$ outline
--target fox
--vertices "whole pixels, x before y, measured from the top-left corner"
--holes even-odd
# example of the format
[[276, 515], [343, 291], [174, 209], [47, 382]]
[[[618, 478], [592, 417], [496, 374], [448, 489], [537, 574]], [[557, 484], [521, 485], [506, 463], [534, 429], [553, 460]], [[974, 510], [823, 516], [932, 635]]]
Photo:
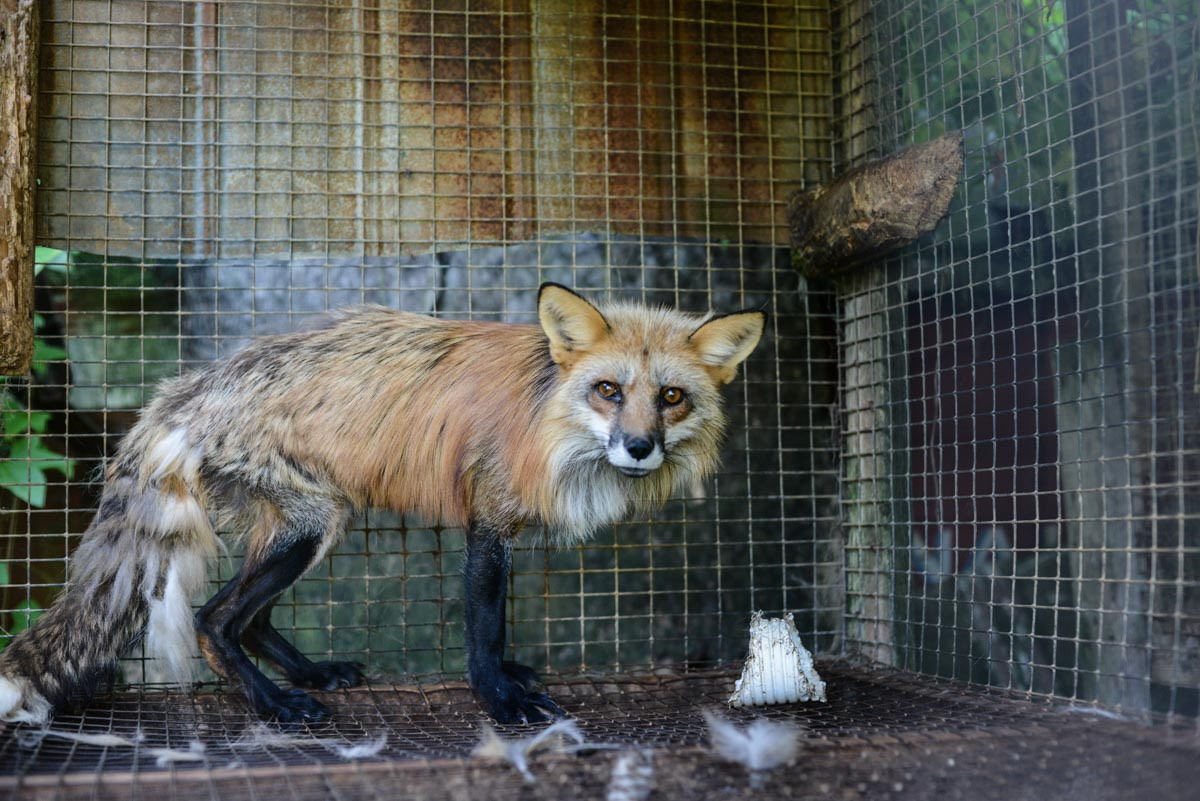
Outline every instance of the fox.
[[[759, 309], [701, 316], [625, 301], [593, 303], [564, 286], [548, 282], [538, 288], [536, 324], [448, 320], [369, 305], [333, 312], [310, 330], [260, 338], [233, 355], [163, 383], [108, 460], [96, 513], [72, 556], [70, 581], [54, 604], [0, 653], [0, 720], [44, 724], [58, 711], [82, 706], [112, 674], [120, 657], [143, 637], [147, 654], [186, 687], [197, 647], [209, 666], [263, 719], [300, 726], [329, 720], [330, 710], [305, 690], [330, 691], [364, 682], [364, 665], [346, 661], [310, 661], [271, 624], [271, 612], [280, 595], [337, 545], [355, 513], [381, 507], [465, 530], [465, 646], [468, 683], [486, 712], [500, 724], [537, 722], [565, 716], [532, 668], [506, 659], [504, 613], [513, 542], [527, 525], [540, 525], [565, 544], [577, 542], [633, 513], [647, 513], [710, 476], [717, 467], [727, 422], [721, 391], [762, 338], [767, 314]], [[245, 554], [234, 576], [193, 614], [193, 602], [207, 582], [209, 564], [240, 537]], [[292, 686], [282, 690], [256, 666], [251, 654], [276, 667]]]

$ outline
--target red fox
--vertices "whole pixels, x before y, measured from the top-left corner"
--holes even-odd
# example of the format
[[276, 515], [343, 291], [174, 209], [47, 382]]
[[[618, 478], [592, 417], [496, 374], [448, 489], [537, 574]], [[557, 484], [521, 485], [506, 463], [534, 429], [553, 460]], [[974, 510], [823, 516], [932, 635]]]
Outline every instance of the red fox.
[[[242, 691], [257, 715], [287, 724], [324, 720], [329, 710], [300, 688], [329, 690], [362, 682], [361, 664], [310, 661], [274, 629], [269, 616], [278, 597], [339, 542], [352, 512], [372, 506], [413, 513], [467, 530], [465, 634], [469, 684], [498, 723], [544, 720], [564, 713], [541, 688], [533, 669], [505, 660], [504, 610], [512, 541], [526, 524], [540, 523], [568, 538], [580, 538], [637, 510], [655, 507], [714, 471], [726, 421], [719, 392], [761, 339], [766, 316], [757, 310], [700, 318], [672, 310], [617, 302], [597, 307], [563, 286], [544, 283], [538, 295], [538, 326], [442, 320], [370, 306], [341, 312], [313, 331], [263, 338], [228, 359], [165, 383], [107, 465], [99, 508], [73, 558], [71, 582], [58, 601], [0, 654], [0, 719], [43, 723], [55, 710], [86, 701], [132, 641], [145, 634], [148, 651], [186, 682], [196, 643], [214, 672]], [[241, 532], [247, 553], [239, 570], [193, 617], [191, 605], [220, 546], [217, 530]], [[296, 689], [281, 690], [254, 665], [242, 646], [279, 668]]]

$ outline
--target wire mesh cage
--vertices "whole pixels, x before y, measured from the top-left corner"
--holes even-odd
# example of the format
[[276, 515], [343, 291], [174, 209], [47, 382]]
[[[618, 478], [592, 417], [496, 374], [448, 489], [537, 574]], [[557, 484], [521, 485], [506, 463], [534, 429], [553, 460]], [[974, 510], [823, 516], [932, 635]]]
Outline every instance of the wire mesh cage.
[[[693, 311], [769, 310], [769, 335], [727, 393], [732, 420], [719, 474], [648, 518], [621, 523], [570, 549], [529, 530], [515, 553], [507, 627], [514, 658], [549, 672], [565, 706], [602, 740], [674, 752], [655, 758], [692, 797], [763, 790], [706, 761], [698, 710], [727, 696], [752, 612], [789, 613], [832, 677], [830, 707], [770, 712], [801, 726], [816, 762], [772, 779], [777, 789], [811, 779], [815, 795], [963, 795], [984, 775], [998, 799], [1018, 791], [982, 753], [997, 745], [1042, 762], [1046, 793], [1112, 798], [1144, 784], [1180, 797], [1193, 783], [1200, 679], [1200, 277], [1197, 151], [1197, 9], [1182, 0], [1075, 3], [1058, 0], [889, 0], [630, 3], [148, 2], [45, 0], [38, 74], [36, 360], [30, 375], [5, 381], [1, 497], [7, 505], [0, 624], [15, 634], [53, 600], [98, 497], [98, 470], [161, 380], [230, 354], [256, 336], [302, 329], [335, 308], [368, 302], [447, 318], [532, 322], [541, 281]], [[346, 721], [323, 740], [244, 744], [253, 723], [228, 695], [172, 695], [152, 686], [56, 721], [57, 729], [120, 735], [108, 745], [4, 735], [0, 761], [15, 793], [95, 797], [155, 778], [155, 748], [193, 752], [204, 773], [185, 778], [186, 761], [168, 763], [175, 796], [257, 794], [286, 769], [291, 795], [378, 795], [379, 782], [405, 782], [431, 797], [534, 792], [513, 775], [494, 785], [468, 757], [481, 719], [463, 684], [462, 530], [374, 510], [276, 608], [273, 621], [309, 656], [366, 662], [372, 685], [330, 702]], [[869, 267], [833, 280], [808, 280], [793, 267], [785, 209], [791, 193], [950, 129], [963, 131], [964, 170], [949, 212], [933, 233]], [[1176, 740], [1057, 710], [1059, 702], [1167, 724]], [[328, 744], [385, 735], [378, 775]], [[610, 763], [575, 764], [562, 775], [601, 794]], [[1144, 771], [1096, 770], [1086, 754], [1140, 754]], [[130, 681], [150, 678], [137, 647], [124, 664]], [[213, 590], [237, 568], [237, 553], [213, 565]]]
[[860, 506], [847, 509], [849, 641], [892, 663], [981, 683], [1090, 701], [1134, 713], [1197, 714], [1197, 469], [1197, 222], [1195, 14], [1192, 8], [1168, 3], [1067, 5], [909, 3], [872, 7], [871, 40], [875, 58], [898, 69], [899, 92], [879, 92], [872, 106], [848, 108], [847, 115], [871, 114], [883, 149], [955, 128], [963, 130], [967, 178], [938, 234], [856, 283], [842, 295], [842, 373], [852, 446], [844, 473]]

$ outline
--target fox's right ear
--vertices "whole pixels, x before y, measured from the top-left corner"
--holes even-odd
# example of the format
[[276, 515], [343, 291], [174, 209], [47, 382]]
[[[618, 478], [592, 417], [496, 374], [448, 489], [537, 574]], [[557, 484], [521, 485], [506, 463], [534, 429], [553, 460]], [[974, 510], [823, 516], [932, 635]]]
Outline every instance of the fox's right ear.
[[765, 311], [751, 310], [718, 316], [708, 320], [691, 334], [689, 340], [702, 361], [721, 384], [728, 384], [736, 377], [738, 365], [746, 359], [759, 343], [764, 331], [766, 320]]
[[538, 313], [541, 326], [549, 340], [552, 359], [561, 366], [568, 367], [577, 355], [588, 350], [609, 332], [609, 325], [601, 313], [585, 299], [563, 286], [555, 283], [543, 283], [539, 289], [538, 304]]

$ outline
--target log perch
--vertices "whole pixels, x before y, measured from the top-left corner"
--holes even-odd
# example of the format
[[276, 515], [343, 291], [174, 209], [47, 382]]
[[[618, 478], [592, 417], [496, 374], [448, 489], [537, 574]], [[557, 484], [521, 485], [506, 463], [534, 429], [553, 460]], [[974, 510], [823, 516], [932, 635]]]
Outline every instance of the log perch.
[[946, 212], [963, 168], [962, 133], [953, 131], [927, 143], [912, 146], [883, 159], [859, 166], [827, 185], [796, 193], [789, 199], [788, 212], [794, 266], [808, 277], [832, 277], [874, 262], [882, 253], [909, 243], [933, 229]]
[[35, 251], [33, 222], [34, 144], [38, 30], [38, 2], [34, 0], [0, 0], [0, 374], [24, 374], [30, 369], [33, 350], [33, 279]]

